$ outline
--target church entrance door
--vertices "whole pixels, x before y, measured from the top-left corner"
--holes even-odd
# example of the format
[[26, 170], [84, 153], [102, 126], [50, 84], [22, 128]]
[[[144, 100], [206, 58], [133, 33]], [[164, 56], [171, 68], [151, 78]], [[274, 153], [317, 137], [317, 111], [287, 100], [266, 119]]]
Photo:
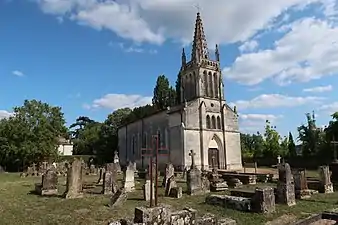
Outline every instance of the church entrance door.
[[208, 153], [208, 160], [209, 168], [211, 169], [216, 168], [214, 169], [219, 169], [219, 152], [217, 148], [209, 148]]

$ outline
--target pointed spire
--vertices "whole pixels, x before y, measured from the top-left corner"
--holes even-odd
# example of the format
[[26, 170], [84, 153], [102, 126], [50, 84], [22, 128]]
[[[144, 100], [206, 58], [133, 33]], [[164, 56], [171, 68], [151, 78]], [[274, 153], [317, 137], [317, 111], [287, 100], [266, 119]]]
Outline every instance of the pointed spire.
[[220, 61], [220, 56], [218, 46], [216, 43], [215, 54], [216, 61], [220, 62], [218, 61]]
[[191, 61], [195, 62], [193, 63], [199, 63], [203, 58], [208, 60], [209, 56], [206, 39], [205, 40], [205, 35], [204, 33], [202, 20], [200, 16], [200, 15], [199, 11], [197, 14], [195, 28], [194, 37], [192, 46], [192, 50]]
[[183, 47], [182, 54], [182, 66], [185, 66], [186, 64], [186, 57], [185, 50]]

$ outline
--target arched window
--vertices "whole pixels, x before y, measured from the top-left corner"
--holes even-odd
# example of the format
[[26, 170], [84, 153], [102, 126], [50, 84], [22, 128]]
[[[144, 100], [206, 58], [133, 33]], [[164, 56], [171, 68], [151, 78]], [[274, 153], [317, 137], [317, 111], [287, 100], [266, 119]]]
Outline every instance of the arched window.
[[213, 83], [213, 79], [212, 74], [210, 71], [208, 74], [208, 85], [210, 90], [209, 91], [209, 97], [214, 97], [214, 92], [213, 88], [214, 90]]
[[212, 129], [216, 129], [216, 120], [215, 116], [212, 116], [211, 121], [212, 119]]
[[211, 124], [210, 117], [211, 116], [207, 115], [206, 120], [206, 128], [209, 129], [211, 128]]
[[215, 97], [218, 98], [219, 96], [218, 92], [219, 94], [219, 89], [218, 78], [216, 73], [214, 73], [213, 78], [214, 85], [214, 89]]
[[145, 133], [147, 132], [143, 133], [142, 142], [142, 148], [147, 148], [148, 147], [147, 144], [147, 133]]
[[217, 129], [222, 129], [220, 116], [217, 116]]
[[205, 87], [204, 93], [205, 91], [205, 96], [208, 96], [208, 91], [209, 93], [208, 86], [208, 78], [207, 71], [205, 70], [203, 71], [204, 79], [204, 89]]

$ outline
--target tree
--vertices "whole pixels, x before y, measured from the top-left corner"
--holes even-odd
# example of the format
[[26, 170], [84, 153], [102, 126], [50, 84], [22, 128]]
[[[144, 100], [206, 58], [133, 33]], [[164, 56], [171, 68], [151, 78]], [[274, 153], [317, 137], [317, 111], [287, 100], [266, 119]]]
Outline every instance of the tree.
[[296, 145], [295, 145], [293, 137], [291, 132], [289, 132], [288, 143], [288, 152], [290, 157], [294, 157], [297, 156], [296, 147]]
[[0, 154], [1, 164], [8, 165], [9, 167], [14, 166], [14, 162], [25, 163], [30, 163], [34, 161], [39, 161], [48, 157], [56, 157], [58, 153], [57, 149], [59, 137], [67, 136], [67, 129], [65, 126], [65, 119], [60, 107], [54, 107], [40, 101], [34, 100], [25, 100], [23, 106], [15, 107], [13, 116], [0, 122]]
[[154, 89], [153, 97], [152, 102], [155, 107], [160, 110], [166, 109], [166, 107], [170, 106], [170, 87], [169, 80], [164, 76], [166, 75], [160, 75], [157, 79], [155, 88]]
[[302, 143], [302, 154], [305, 156], [316, 155], [314, 154], [318, 153], [319, 147], [322, 143], [319, 143], [320, 137], [320, 131], [316, 126], [316, 122], [314, 113], [313, 111], [312, 117], [310, 113], [306, 113], [307, 122], [307, 126], [303, 124], [297, 129], [299, 134], [298, 138]]
[[279, 134], [275, 129], [276, 127], [271, 125], [270, 121], [266, 120], [266, 123], [264, 137], [265, 140], [264, 145], [264, 150], [263, 152], [264, 156], [269, 157], [276, 157], [276, 156], [281, 154], [281, 150], [280, 143], [281, 138]]
[[241, 143], [242, 153], [244, 156], [245, 157], [254, 158], [261, 157], [262, 155], [262, 151], [264, 144], [264, 140], [262, 136], [258, 131], [257, 134], [240, 134], [241, 138]]
[[75, 123], [71, 124], [69, 128], [70, 130], [70, 134], [72, 137], [73, 138], [78, 138], [80, 131], [81, 131], [88, 125], [95, 123], [95, 121], [90, 119], [89, 117], [84, 116], [80, 116], [76, 119]]

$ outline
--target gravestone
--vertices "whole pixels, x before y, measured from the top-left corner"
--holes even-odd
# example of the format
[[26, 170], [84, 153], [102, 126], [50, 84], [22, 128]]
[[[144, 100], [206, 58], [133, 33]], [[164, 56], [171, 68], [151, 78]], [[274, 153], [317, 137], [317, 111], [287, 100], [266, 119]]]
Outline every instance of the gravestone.
[[89, 170], [89, 175], [97, 175], [97, 170], [94, 164], [91, 164]]
[[221, 176], [217, 171], [217, 169], [213, 169], [211, 174], [209, 175], [210, 187], [211, 191], [216, 192], [220, 191], [224, 191], [228, 189], [228, 185], [227, 182], [220, 178]]
[[33, 176], [37, 176], [38, 175], [37, 164], [36, 163], [32, 163], [32, 171], [31, 175]]
[[280, 164], [281, 164], [281, 156], [279, 154], [277, 157], [277, 163]]
[[262, 213], [271, 213], [275, 212], [275, 198], [274, 189], [271, 187], [268, 187], [264, 188], [256, 188], [255, 193], [252, 199], [251, 200], [251, 204], [252, 210], [253, 212]]
[[82, 160], [75, 158], [71, 165], [68, 165], [67, 177], [66, 190], [64, 194], [64, 195], [66, 199], [79, 198], [83, 197], [82, 180]]
[[118, 206], [122, 204], [127, 200], [128, 196], [126, 190], [123, 188], [119, 189], [118, 189], [116, 193], [111, 197], [109, 206], [112, 207]]
[[134, 167], [133, 163], [129, 163], [129, 164], [124, 172], [124, 187], [126, 192], [132, 192], [135, 188], [135, 184], [134, 175], [135, 177], [134, 171]]
[[170, 196], [170, 195], [172, 189], [177, 187], [177, 183], [176, 183], [174, 175], [170, 177], [167, 182], [165, 190], [165, 196]]
[[115, 151], [114, 156], [114, 161], [113, 161], [116, 167], [116, 171], [119, 173], [121, 173], [121, 168], [119, 158], [118, 153], [119, 152]]
[[169, 164], [166, 164], [165, 172], [162, 184], [162, 186], [166, 188], [167, 183], [169, 179], [173, 176], [174, 176], [175, 173], [173, 172], [175, 172], [174, 167], [171, 163], [167, 163]]
[[327, 166], [320, 166], [319, 169], [319, 182], [320, 186], [319, 191], [323, 193], [332, 193], [334, 192], [333, 185], [330, 178], [330, 174], [329, 167]]
[[296, 169], [293, 173], [294, 182], [295, 190], [295, 195], [297, 199], [305, 199], [311, 197], [311, 193], [309, 189], [308, 188], [307, 182], [306, 173], [305, 169]]
[[286, 164], [281, 164], [278, 169], [279, 177], [279, 179], [277, 183], [277, 191], [276, 189], [278, 203], [285, 204], [289, 206], [295, 205], [296, 204], [295, 199], [295, 190], [293, 181], [292, 176], [291, 169], [288, 163], [284, 163]]
[[57, 195], [58, 193], [57, 184], [58, 186], [58, 178], [55, 169], [48, 169], [42, 176], [42, 183], [40, 184], [35, 184], [35, 191], [39, 194], [43, 196], [48, 196]]
[[203, 194], [202, 181], [202, 174], [200, 170], [196, 167], [194, 160], [195, 153], [194, 153], [192, 149], [191, 152], [188, 154], [191, 156], [192, 160], [191, 168], [190, 169], [187, 173], [187, 179], [188, 195], [194, 195]]
[[177, 187], [179, 186], [171, 188], [170, 193], [170, 195], [169, 196], [173, 198], [181, 198], [183, 194], [183, 192], [182, 187]]
[[103, 188], [102, 193], [105, 195], [110, 195], [117, 192], [118, 186], [117, 188], [116, 175], [115, 177], [112, 171], [106, 170], [105, 174], [104, 172], [103, 184]]
[[168, 208], [162, 206], [159, 206], [150, 208], [142, 207], [135, 207], [134, 223], [140, 223], [146, 225], [152, 225], [156, 224], [161, 225], [169, 225], [169, 217], [170, 213]]
[[[146, 201], [150, 201], [151, 193], [151, 183], [149, 179], [148, 178], [143, 186], [143, 190], [144, 200]], [[154, 183], [152, 183], [152, 198], [154, 201], [155, 197], [155, 190]]]

